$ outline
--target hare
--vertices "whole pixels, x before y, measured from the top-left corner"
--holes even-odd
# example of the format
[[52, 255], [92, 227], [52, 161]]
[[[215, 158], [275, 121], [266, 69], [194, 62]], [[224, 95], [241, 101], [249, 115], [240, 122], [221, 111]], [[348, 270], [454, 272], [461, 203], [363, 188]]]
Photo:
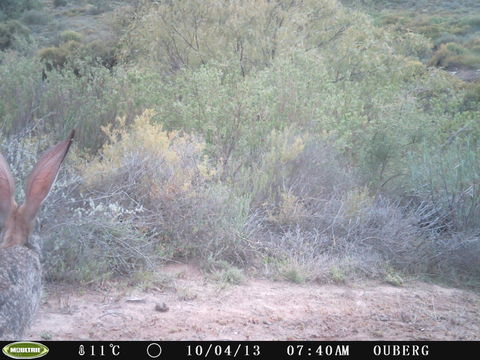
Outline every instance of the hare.
[[5, 158], [0, 153], [0, 225], [2, 229], [0, 236], [0, 340], [12, 340], [21, 338], [35, 313], [40, 301], [41, 291], [41, 274], [40, 251], [38, 247], [26, 242], [34, 226], [36, 215], [42, 203], [47, 196], [57, 176], [60, 166], [68, 151], [73, 139], [74, 131], [72, 131], [68, 138], [47, 150], [40, 158], [27, 178], [25, 192], [25, 202], [18, 207], [14, 199], [15, 192], [14, 181]]

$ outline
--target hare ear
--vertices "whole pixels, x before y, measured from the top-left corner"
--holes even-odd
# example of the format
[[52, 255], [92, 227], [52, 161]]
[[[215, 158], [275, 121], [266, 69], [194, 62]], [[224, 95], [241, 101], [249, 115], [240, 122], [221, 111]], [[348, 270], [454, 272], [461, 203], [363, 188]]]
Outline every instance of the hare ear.
[[13, 206], [11, 206], [15, 203], [14, 198], [15, 189], [13, 177], [10, 170], [7, 162], [4, 157], [0, 153], [0, 225], [3, 225], [4, 221], [8, 216]]
[[68, 151], [73, 140], [74, 135], [74, 131], [72, 131], [67, 139], [59, 143], [46, 151], [40, 158], [27, 178], [25, 196], [25, 201], [23, 206], [25, 217], [27, 221], [33, 221], [42, 203], [48, 195], [52, 185], [56, 179], [60, 166]]

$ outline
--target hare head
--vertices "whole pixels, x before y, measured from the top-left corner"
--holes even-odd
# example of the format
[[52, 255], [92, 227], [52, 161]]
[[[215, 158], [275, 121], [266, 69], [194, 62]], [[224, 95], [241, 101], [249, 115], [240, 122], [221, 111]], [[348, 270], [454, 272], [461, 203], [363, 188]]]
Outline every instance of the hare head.
[[48, 149], [40, 158], [32, 170], [26, 181], [25, 196], [25, 202], [18, 206], [14, 199], [15, 191], [14, 181], [7, 162], [4, 157], [0, 154], [0, 225], [2, 228], [0, 235], [0, 248], [7, 248], [16, 245], [26, 245], [27, 240], [34, 226], [36, 215], [42, 203], [47, 196], [57, 176], [60, 166], [68, 151], [74, 136], [74, 131], [72, 131], [67, 139]]

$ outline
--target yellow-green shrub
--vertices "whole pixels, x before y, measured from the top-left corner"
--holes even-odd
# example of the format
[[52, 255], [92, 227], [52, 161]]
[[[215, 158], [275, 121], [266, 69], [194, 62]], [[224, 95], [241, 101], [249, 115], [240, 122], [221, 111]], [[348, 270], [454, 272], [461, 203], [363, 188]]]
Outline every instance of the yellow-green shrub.
[[61, 47], [49, 47], [38, 50], [38, 55], [42, 61], [48, 64], [49, 71], [53, 68], [62, 68], [66, 62], [68, 57], [69, 53], [65, 48]]
[[76, 31], [70, 30], [66, 30], [62, 32], [59, 34], [60, 41], [64, 42], [73, 41], [79, 42], [83, 39], [83, 35]]
[[301, 2], [258, 0], [244, 0], [229, 2], [210, 0], [182, 0], [173, 2], [149, 3], [134, 18], [121, 42], [121, 59], [144, 64], [155, 64], [167, 73], [174, 73], [180, 69], [187, 67], [192, 68], [214, 62], [231, 64], [244, 75], [255, 69], [260, 69], [270, 65], [276, 57], [289, 54], [299, 49], [314, 49], [327, 46], [354, 23], [363, 22], [364, 18], [360, 12], [353, 15], [336, 0], [305, 0]]
[[143, 218], [138, 219], [138, 226], [142, 227], [146, 233], [152, 234], [159, 247], [174, 257], [194, 257], [199, 260], [220, 259], [236, 262], [247, 261], [244, 253], [247, 247], [240, 234], [244, 231], [247, 212], [244, 203], [226, 188], [213, 182], [216, 171], [203, 154], [205, 144], [197, 137], [174, 131], [166, 132], [161, 125], [152, 123], [153, 111], [147, 110], [130, 124], [125, 124], [124, 119], [119, 119], [116, 125], [103, 128], [109, 139], [100, 151], [99, 157], [90, 162], [83, 170], [88, 191], [92, 191], [112, 194], [126, 194], [117, 201], [127, 206], [141, 206], [144, 210]]
[[102, 128], [107, 137], [107, 143], [101, 148], [101, 158], [91, 161], [84, 172], [88, 184], [101, 183], [125, 164], [125, 160], [129, 157], [141, 159], [145, 166], [153, 171], [160, 170], [158, 166], [163, 166], [160, 173], [147, 173], [141, 177], [138, 191], [143, 193], [153, 200], [160, 196], [173, 197], [182, 193], [194, 194], [193, 184], [201, 184], [214, 175], [214, 169], [209, 166], [207, 159], [203, 158], [204, 142], [192, 136], [173, 131], [168, 133], [158, 124], [151, 123], [154, 114], [153, 110], [148, 110], [135, 119], [131, 125], [127, 126], [124, 118], [119, 118], [115, 126], [110, 124]]

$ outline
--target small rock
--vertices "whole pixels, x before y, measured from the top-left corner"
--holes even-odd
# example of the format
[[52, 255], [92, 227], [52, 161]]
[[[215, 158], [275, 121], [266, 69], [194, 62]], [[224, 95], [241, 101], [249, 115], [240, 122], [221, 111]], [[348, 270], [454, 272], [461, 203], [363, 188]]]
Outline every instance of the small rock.
[[169, 308], [165, 303], [160, 303], [162, 304], [157, 303], [155, 306], [155, 310], [161, 312], [166, 312], [170, 309]]

